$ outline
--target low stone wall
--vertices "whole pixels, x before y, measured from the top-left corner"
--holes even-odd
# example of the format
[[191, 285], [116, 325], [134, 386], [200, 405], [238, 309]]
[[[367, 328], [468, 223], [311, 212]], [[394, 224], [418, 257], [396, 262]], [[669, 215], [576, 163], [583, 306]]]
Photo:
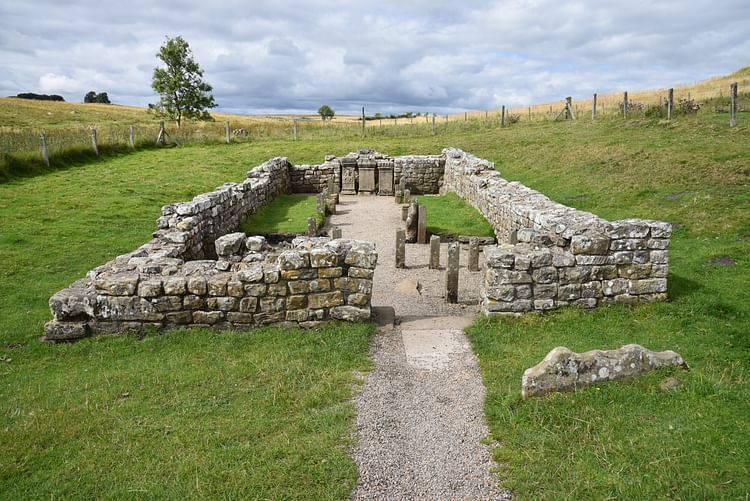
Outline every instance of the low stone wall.
[[341, 168], [340, 163], [333, 158], [323, 164], [311, 165], [289, 165], [290, 192], [295, 193], [319, 193], [324, 191], [327, 187], [329, 182], [333, 180], [334, 191], [337, 192], [340, 188], [340, 178]]
[[[290, 164], [285, 156], [271, 159], [249, 171], [245, 180], [239, 183], [226, 183], [214, 191], [196, 196], [192, 201], [167, 205], [162, 208], [162, 215], [157, 221], [158, 231], [153, 235], [157, 241], [153, 244], [162, 247], [171, 243], [174, 251], [169, 256], [185, 259], [201, 259], [214, 256], [213, 240], [223, 235], [237, 230], [240, 224], [261, 207], [273, 201], [278, 194], [288, 192], [290, 188]], [[142, 248], [134, 252], [142, 254]]]
[[444, 183], [441, 192], [453, 191], [479, 210], [492, 225], [501, 246], [485, 248], [486, 266], [482, 306], [483, 313], [489, 315], [551, 309], [567, 305], [594, 307], [601, 303], [618, 302], [632, 304], [666, 299], [668, 267], [668, 251], [672, 229], [670, 224], [660, 221], [633, 219], [609, 222], [593, 214], [562, 205], [523, 185], [503, 179], [491, 163], [456, 149], [447, 149], [443, 151], [446, 159]]
[[147, 264], [137, 258], [122, 256], [88, 274], [86, 278], [51, 296], [50, 306], [54, 319], [45, 325], [45, 339], [55, 341], [77, 339], [91, 335], [187, 327], [246, 329], [271, 323], [286, 322], [305, 327], [331, 319], [354, 321], [370, 319], [371, 310], [372, 279], [378, 256], [372, 243], [358, 241], [298, 238], [290, 250], [277, 251], [267, 246], [264, 239], [235, 233], [217, 239], [218, 260], [183, 261], [174, 257]]
[[403, 189], [408, 189], [413, 194], [435, 194], [439, 193], [442, 185], [445, 169], [445, 159], [444, 155], [409, 155], [409, 156], [394, 157], [394, 180], [397, 187], [397, 193], [403, 193]]

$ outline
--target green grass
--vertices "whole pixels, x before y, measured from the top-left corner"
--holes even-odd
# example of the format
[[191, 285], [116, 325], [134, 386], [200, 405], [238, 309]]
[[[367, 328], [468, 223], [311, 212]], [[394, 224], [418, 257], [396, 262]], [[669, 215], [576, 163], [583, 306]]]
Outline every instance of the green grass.
[[[281, 154], [294, 163], [320, 163], [326, 153], [342, 154], [368, 146], [392, 155], [435, 153], [452, 145], [495, 162], [503, 176], [538, 189], [553, 199], [608, 218], [645, 217], [677, 223], [671, 250], [670, 303], [630, 308], [602, 308], [590, 314], [573, 310], [494, 322], [480, 322], [470, 331], [488, 389], [486, 409], [493, 436], [504, 444], [494, 453], [501, 464], [500, 481], [525, 498], [600, 498], [615, 497], [743, 498], [750, 490], [750, 430], [749, 336], [750, 175], [749, 116], [741, 113], [739, 126], [729, 130], [725, 115], [700, 114], [664, 124], [658, 120], [605, 118], [572, 122], [522, 122], [503, 129], [481, 121], [451, 124], [432, 137], [427, 126], [373, 129], [363, 141], [355, 129], [334, 140], [326, 137], [145, 150], [70, 165], [0, 185], [0, 499], [56, 497], [147, 498], [202, 497], [271, 498], [346, 498], [357, 474], [344, 453], [352, 432], [350, 393], [351, 371], [367, 369], [367, 329], [340, 326], [311, 333], [263, 331], [244, 334], [183, 331], [139, 341], [129, 337], [90, 339], [69, 345], [46, 345], [37, 340], [50, 316], [47, 301], [52, 294], [117, 255], [128, 252], [149, 239], [162, 205], [192, 198], [227, 181], [240, 181], [248, 169]], [[684, 383], [671, 394], [656, 389], [667, 371], [630, 383], [613, 383], [571, 394], [520, 402], [520, 380], [523, 369], [538, 362], [552, 347], [563, 344], [574, 350], [616, 347], [634, 341], [653, 349], [675, 349], [685, 357], [693, 370], [671, 372]], [[731, 256], [738, 264], [724, 267], [708, 264], [718, 256]], [[269, 399], [262, 396], [261, 380], [278, 389]]]
[[417, 200], [418, 204], [423, 205], [427, 208], [427, 233], [442, 236], [448, 235], [456, 237], [460, 235], [473, 236], [495, 236], [492, 227], [479, 212], [454, 193], [450, 193], [440, 196], [420, 196]]
[[316, 217], [317, 227], [321, 227], [325, 220], [325, 216], [317, 211], [316, 195], [296, 195], [281, 195], [249, 217], [241, 226], [241, 230], [249, 235], [290, 234], [306, 234], [308, 218]]

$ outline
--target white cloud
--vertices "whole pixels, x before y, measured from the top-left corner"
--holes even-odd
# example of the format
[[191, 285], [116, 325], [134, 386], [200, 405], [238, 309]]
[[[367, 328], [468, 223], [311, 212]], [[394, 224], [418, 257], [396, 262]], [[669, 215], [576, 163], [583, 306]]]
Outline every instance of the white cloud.
[[234, 0], [208, 4], [200, 0], [131, 1], [102, 7], [99, 1], [34, 0], [0, 3], [0, 96], [30, 91], [61, 93], [69, 100], [81, 100], [86, 90], [106, 91], [114, 102], [143, 105], [156, 99], [150, 88], [151, 73], [158, 62], [155, 55], [166, 36], [182, 35], [189, 42], [221, 109], [314, 111], [322, 102], [335, 103], [338, 112], [357, 110], [363, 103], [373, 112], [478, 109], [531, 103], [617, 90], [668, 86], [730, 72], [750, 62], [750, 11], [745, 0], [724, 0], [719, 7], [713, 0], [612, 0], [605, 2], [590, 0], [500, 0], [494, 1], [382, 0], [378, 2], [329, 0], [259, 0], [252, 3]]

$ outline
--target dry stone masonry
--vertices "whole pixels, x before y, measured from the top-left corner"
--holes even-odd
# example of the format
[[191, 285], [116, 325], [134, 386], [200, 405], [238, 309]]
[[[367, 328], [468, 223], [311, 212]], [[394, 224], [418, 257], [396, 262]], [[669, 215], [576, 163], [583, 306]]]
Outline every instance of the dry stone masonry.
[[[152, 241], [89, 272], [87, 276], [51, 297], [49, 305], [54, 319], [44, 327], [47, 340], [70, 340], [90, 335], [192, 326], [243, 329], [276, 322], [310, 325], [331, 319], [362, 320], [370, 317], [372, 282], [378, 254], [372, 243], [323, 237], [299, 238], [284, 248], [270, 246], [263, 237], [237, 233], [246, 218], [283, 193], [329, 193], [326, 203], [345, 193], [387, 196], [455, 192], [480, 211], [493, 226], [500, 245], [484, 248], [486, 265], [481, 311], [490, 315], [546, 310], [566, 305], [594, 306], [609, 302], [637, 303], [666, 299], [670, 225], [664, 222], [632, 219], [612, 222], [554, 202], [543, 195], [520, 184], [503, 179], [491, 163], [450, 147], [439, 155], [391, 157], [367, 148], [341, 157], [329, 155], [320, 165], [292, 165], [285, 157], [274, 158], [249, 171], [241, 183], [227, 183], [192, 200], [163, 207]], [[407, 213], [407, 242], [417, 238], [417, 213], [415, 205]]]
[[444, 181], [441, 191], [456, 193], [481, 212], [492, 225], [500, 245], [484, 248], [486, 263], [482, 310], [488, 317], [500, 314], [547, 310], [567, 305], [590, 307], [612, 302], [633, 304], [667, 299], [668, 251], [672, 227], [667, 222], [635, 219], [608, 222], [592, 214], [562, 205], [519, 183], [504, 180], [491, 163], [456, 149], [446, 149], [443, 153], [446, 159]]

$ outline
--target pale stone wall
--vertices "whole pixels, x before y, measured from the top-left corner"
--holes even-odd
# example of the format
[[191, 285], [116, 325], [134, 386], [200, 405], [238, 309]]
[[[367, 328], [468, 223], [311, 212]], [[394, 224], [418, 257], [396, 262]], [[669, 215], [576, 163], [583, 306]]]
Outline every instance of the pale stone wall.
[[410, 190], [411, 194], [438, 194], [442, 185], [445, 168], [445, 157], [442, 155], [410, 155], [408, 156], [394, 157], [394, 181], [397, 188], [397, 193], [406, 189]]
[[668, 251], [672, 229], [670, 224], [660, 221], [633, 219], [609, 222], [593, 214], [562, 205], [521, 184], [503, 179], [492, 163], [453, 148], [442, 151], [446, 158], [443, 192], [455, 192], [480, 211], [493, 226], [500, 245], [485, 248], [486, 262], [482, 310], [487, 315], [547, 310], [567, 305], [594, 307], [602, 303], [617, 302], [632, 304], [667, 299]]
[[319, 193], [324, 191], [327, 187], [330, 179], [333, 180], [334, 189], [337, 193], [340, 188], [340, 173], [341, 169], [340, 164], [334, 158], [322, 164], [312, 165], [295, 165], [289, 164], [290, 193]]

